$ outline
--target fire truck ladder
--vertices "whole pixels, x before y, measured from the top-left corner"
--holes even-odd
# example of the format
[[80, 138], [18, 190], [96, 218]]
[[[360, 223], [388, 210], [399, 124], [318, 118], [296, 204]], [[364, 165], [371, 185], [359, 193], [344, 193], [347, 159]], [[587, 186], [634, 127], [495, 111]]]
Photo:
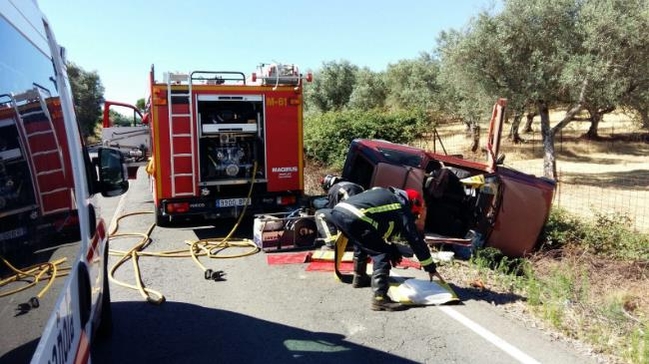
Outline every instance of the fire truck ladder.
[[[192, 196], [196, 195], [196, 185], [193, 172], [194, 168], [195, 158], [192, 150], [195, 142], [194, 127], [192, 124], [193, 116], [193, 104], [192, 89], [190, 79], [187, 74], [168, 74], [167, 87], [169, 130], [169, 134], [171, 161], [171, 180], [172, 196]], [[174, 112], [173, 100], [187, 100], [188, 104], [188, 113], [184, 112], [178, 113]], [[188, 84], [187, 93], [174, 93], [172, 98], [171, 86], [174, 84], [181, 84], [185, 82]], [[180, 150], [179, 145], [190, 145], [190, 151]], [[191, 188], [179, 180], [191, 179]], [[188, 161], [190, 164], [189, 172], [183, 170], [181, 166], [186, 166]]]
[[12, 103], [20, 122], [18, 123], [27, 143], [26, 148], [31, 156], [32, 161], [31, 166], [35, 177], [34, 182], [42, 214], [45, 215], [69, 210], [71, 197], [68, 186], [63, 181], [66, 175], [60, 144], [53, 125], [50, 113], [39, 88], [35, 88], [20, 94], [14, 95]]

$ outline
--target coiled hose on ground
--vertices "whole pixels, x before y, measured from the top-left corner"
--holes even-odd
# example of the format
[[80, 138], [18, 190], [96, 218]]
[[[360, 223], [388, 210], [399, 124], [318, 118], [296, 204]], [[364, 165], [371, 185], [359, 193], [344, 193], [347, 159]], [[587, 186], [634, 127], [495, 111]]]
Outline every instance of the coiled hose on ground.
[[[153, 252], [148, 252], [144, 250], [151, 242], [150, 236], [156, 225], [152, 223], [145, 233], [118, 233], [120, 220], [129, 216], [154, 213], [149, 211], [132, 212], [119, 216], [109, 234], [111, 239], [133, 237], [138, 237], [142, 239], [126, 251], [110, 249], [110, 255], [122, 256], [112, 267], [109, 271], [109, 279], [114, 283], [127, 288], [138, 290], [141, 295], [148, 302], [156, 305], [165, 302], [165, 297], [161, 292], [147, 287], [143, 283], [139, 266], [139, 257], [182, 258], [191, 257], [203, 272], [205, 279], [223, 280], [223, 271], [214, 271], [205, 267], [198, 258], [205, 257], [212, 259], [224, 259], [237, 258], [255, 254], [261, 250], [251, 239], [232, 238], [244, 216], [247, 208], [247, 203], [242, 210], [236, 222], [227, 235], [221, 238], [210, 238], [187, 242], [189, 249], [183, 249]], [[135, 284], [130, 284], [120, 281], [114, 277], [115, 271], [129, 259], [132, 261], [135, 278]], [[242, 253], [232, 254], [223, 254], [225, 250], [232, 247], [241, 248], [251, 248]], [[252, 178], [247, 197], [250, 201], [254, 185], [254, 177]], [[257, 166], [255, 162], [252, 176], [256, 175]]]

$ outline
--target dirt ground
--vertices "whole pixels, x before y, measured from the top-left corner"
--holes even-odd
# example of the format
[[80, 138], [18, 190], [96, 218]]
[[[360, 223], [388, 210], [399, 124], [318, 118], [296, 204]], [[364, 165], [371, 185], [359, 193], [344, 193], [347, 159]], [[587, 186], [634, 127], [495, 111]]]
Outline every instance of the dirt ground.
[[[638, 129], [626, 115], [606, 116], [599, 129], [601, 140], [587, 140], [581, 137], [588, 127], [587, 123], [573, 122], [559, 134], [555, 146], [557, 153], [557, 163], [563, 188], [561, 206], [576, 205], [582, 201], [571, 201], [571, 195], [565, 190], [583, 191], [586, 185], [592, 186], [594, 178], [605, 181], [607, 189], [595, 191], [599, 195], [605, 195], [608, 190], [632, 191], [631, 199], [641, 207], [649, 206], [648, 180], [649, 176], [649, 133]], [[622, 302], [622, 312], [631, 326], [643, 320], [645, 326], [649, 315], [649, 262], [639, 260], [621, 261], [599, 256], [580, 250], [567, 248], [560, 251], [542, 252], [529, 257], [538, 276], [548, 275], [554, 269], [574, 269], [583, 272], [589, 279], [589, 296], [593, 298], [592, 304], [597, 304], [597, 297], [603, 305], [612, 297], [618, 297]], [[506, 312], [536, 327], [545, 329], [552, 336], [562, 340], [569, 340], [584, 351], [597, 356], [601, 362], [623, 362], [620, 358], [607, 356], [605, 352], [612, 349], [593, 346], [556, 330], [533, 314], [523, 301], [503, 300], [510, 303], [499, 302], [498, 298], [511, 293], [511, 287], [500, 286], [499, 281], [463, 262], [458, 262], [449, 266], [439, 267], [446, 279], [461, 287], [471, 287], [477, 295], [481, 295]], [[534, 132], [520, 135], [527, 141], [516, 145], [506, 140], [509, 125], [505, 125], [501, 151], [506, 154], [506, 165], [536, 175], [542, 175], [543, 153], [538, 121], [534, 121]], [[462, 125], [441, 126], [438, 130], [444, 141], [444, 147], [449, 154], [466, 153], [467, 139]], [[305, 180], [308, 194], [322, 194], [319, 184], [321, 177], [328, 173], [338, 172], [309, 161]], [[582, 203], [586, 210], [592, 209], [592, 205]], [[589, 325], [588, 321], [581, 320], [582, 325]], [[619, 178], [627, 175], [634, 178]]]

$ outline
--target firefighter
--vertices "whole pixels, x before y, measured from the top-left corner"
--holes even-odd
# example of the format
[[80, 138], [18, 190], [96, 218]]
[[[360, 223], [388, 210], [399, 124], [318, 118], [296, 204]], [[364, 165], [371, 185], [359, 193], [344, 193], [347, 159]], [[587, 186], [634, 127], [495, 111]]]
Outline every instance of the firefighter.
[[370, 284], [373, 292], [371, 309], [377, 311], [393, 311], [402, 310], [407, 307], [393, 300], [387, 295], [390, 269], [400, 263], [402, 256], [396, 244], [389, 241], [400, 236], [408, 243], [424, 269], [429, 275], [431, 280], [436, 277], [443, 282], [443, 278], [437, 271], [429, 250], [418, 230], [416, 223], [424, 209], [424, 203], [419, 192], [411, 189], [404, 190], [391, 188], [375, 188], [351, 197], [330, 209], [322, 209], [316, 213], [334, 225], [354, 244], [354, 280], [367, 274], [357, 262], [366, 261], [368, 254], [373, 262], [373, 271]]
[[[364, 191], [364, 187], [352, 182], [346, 181], [340, 177], [334, 176], [329, 174], [324, 177], [321, 182], [321, 186], [326, 193], [327, 191], [327, 205], [324, 207], [330, 209], [340, 202], [345, 200], [349, 197], [360, 193]], [[315, 218], [319, 234], [324, 240], [325, 246], [332, 249], [338, 236], [338, 231], [335, 226], [324, 219], [321, 215], [316, 213]], [[369, 277], [368, 279], [367, 284], [369, 284]]]
[[328, 208], [332, 208], [340, 202], [345, 200], [351, 196], [358, 194], [365, 190], [362, 186], [352, 182], [346, 181], [341, 177], [334, 176], [329, 174], [324, 177], [321, 182], [321, 186], [328, 196]]

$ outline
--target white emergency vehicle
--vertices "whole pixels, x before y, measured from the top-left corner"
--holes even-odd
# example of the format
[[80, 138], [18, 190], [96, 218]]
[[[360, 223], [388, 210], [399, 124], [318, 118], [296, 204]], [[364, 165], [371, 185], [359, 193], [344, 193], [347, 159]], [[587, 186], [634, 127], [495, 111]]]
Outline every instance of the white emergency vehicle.
[[99, 194], [107, 197], [121, 195], [129, 188], [123, 156], [117, 149], [99, 148], [96, 159], [90, 159], [75, 116], [62, 48], [56, 42], [49, 23], [34, 0], [0, 0], [0, 363], [84, 363], [90, 361], [90, 344], [97, 333], [109, 334], [111, 330], [110, 298], [107, 271], [108, 241], [107, 227], [98, 204]]

